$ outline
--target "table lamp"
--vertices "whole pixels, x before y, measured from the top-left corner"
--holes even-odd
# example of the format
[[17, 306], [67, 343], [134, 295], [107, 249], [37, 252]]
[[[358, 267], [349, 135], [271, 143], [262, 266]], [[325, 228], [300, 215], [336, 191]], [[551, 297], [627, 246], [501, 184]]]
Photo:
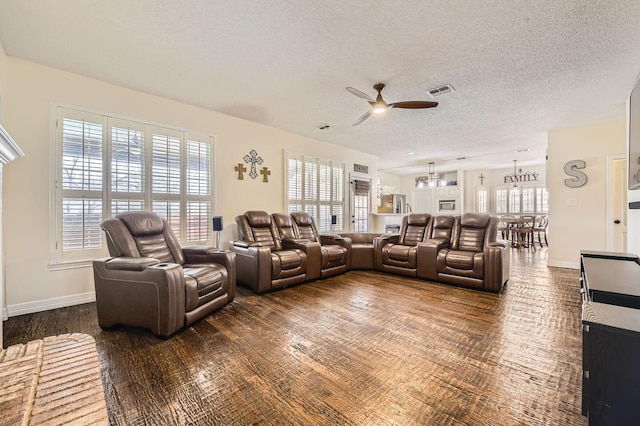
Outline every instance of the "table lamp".
[[223, 217], [221, 216], [214, 216], [213, 219], [213, 229], [215, 232], [215, 248], [219, 250], [220, 237], [220, 233], [223, 229]]

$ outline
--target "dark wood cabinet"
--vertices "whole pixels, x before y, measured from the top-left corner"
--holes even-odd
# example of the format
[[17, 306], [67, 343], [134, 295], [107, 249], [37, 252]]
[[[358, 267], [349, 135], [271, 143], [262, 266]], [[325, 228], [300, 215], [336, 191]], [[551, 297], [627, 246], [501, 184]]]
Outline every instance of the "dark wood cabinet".
[[619, 253], [593, 252], [586, 253], [602, 253], [602, 256], [586, 255], [582, 251], [581, 260], [581, 291], [583, 295], [583, 300], [616, 305], [640, 309], [640, 266], [637, 262], [636, 256]]
[[640, 310], [631, 308], [586, 301], [583, 305], [582, 313], [583, 339], [583, 384], [582, 407], [583, 415], [588, 415], [590, 426], [607, 425], [640, 425]]
[[583, 302], [582, 310], [583, 362], [582, 413], [588, 416], [590, 425], [640, 425], [640, 350], [640, 266], [637, 255], [622, 253], [583, 251], [581, 255], [581, 274], [580, 279]]

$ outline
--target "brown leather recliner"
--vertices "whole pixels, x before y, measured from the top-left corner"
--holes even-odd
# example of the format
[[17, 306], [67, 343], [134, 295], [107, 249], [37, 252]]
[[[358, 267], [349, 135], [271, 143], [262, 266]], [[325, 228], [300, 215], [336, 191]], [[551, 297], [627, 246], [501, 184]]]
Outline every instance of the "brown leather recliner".
[[431, 223], [422, 243], [418, 243], [417, 256], [417, 277], [433, 281], [438, 281], [437, 257], [440, 250], [450, 247], [454, 229], [455, 216], [446, 215], [432, 216]]
[[425, 234], [429, 233], [430, 220], [431, 215], [427, 213], [411, 213], [403, 217], [400, 233], [395, 235], [383, 236], [376, 239], [375, 244], [375, 263], [376, 269], [385, 272], [413, 277], [417, 277], [417, 257], [418, 243], [423, 241]]
[[503, 285], [509, 279], [509, 247], [506, 242], [496, 241], [498, 219], [487, 214], [475, 213], [466, 213], [461, 216], [456, 216], [450, 248], [444, 248], [438, 251], [437, 258], [437, 281], [482, 289], [499, 293]]
[[[264, 293], [271, 290], [301, 283], [307, 280], [307, 273], [309, 262], [307, 254], [300, 248], [285, 249], [275, 224], [270, 214], [263, 211], [248, 211], [235, 218], [238, 228], [239, 240], [231, 242], [231, 249], [236, 253], [237, 271], [238, 281], [249, 285], [255, 293]], [[312, 275], [314, 267], [319, 271], [320, 256], [318, 244], [316, 262], [318, 266], [312, 265]]]
[[321, 245], [321, 278], [325, 278], [346, 272], [351, 269], [351, 239], [337, 235], [321, 235], [318, 231], [314, 220], [312, 216], [305, 212], [292, 212], [291, 216], [297, 230], [297, 237], [316, 242]]
[[233, 300], [235, 296], [236, 284], [235, 254], [203, 246], [181, 246], [166, 220], [151, 212], [127, 212], [106, 220], [101, 225], [106, 234], [106, 240], [111, 257], [93, 261], [98, 321], [103, 330], [119, 325], [137, 326], [150, 329], [156, 335], [166, 337], [219, 309]]

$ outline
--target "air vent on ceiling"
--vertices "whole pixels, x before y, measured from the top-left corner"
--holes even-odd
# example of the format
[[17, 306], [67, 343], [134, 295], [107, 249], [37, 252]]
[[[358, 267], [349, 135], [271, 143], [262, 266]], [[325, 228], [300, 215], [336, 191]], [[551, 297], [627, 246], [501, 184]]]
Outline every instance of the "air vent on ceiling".
[[450, 92], [455, 91], [455, 90], [452, 85], [448, 84], [445, 84], [445, 85], [425, 91], [432, 97], [435, 98], [443, 95]]

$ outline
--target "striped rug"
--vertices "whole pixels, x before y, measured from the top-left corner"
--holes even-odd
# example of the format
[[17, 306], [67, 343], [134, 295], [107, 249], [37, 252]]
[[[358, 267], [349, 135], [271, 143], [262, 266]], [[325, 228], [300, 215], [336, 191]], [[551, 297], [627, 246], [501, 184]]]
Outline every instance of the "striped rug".
[[24, 344], [14, 345], [0, 351], [0, 425], [14, 425], [99, 424], [108, 424], [108, 417], [95, 342], [90, 335], [75, 333], [49, 337]]

